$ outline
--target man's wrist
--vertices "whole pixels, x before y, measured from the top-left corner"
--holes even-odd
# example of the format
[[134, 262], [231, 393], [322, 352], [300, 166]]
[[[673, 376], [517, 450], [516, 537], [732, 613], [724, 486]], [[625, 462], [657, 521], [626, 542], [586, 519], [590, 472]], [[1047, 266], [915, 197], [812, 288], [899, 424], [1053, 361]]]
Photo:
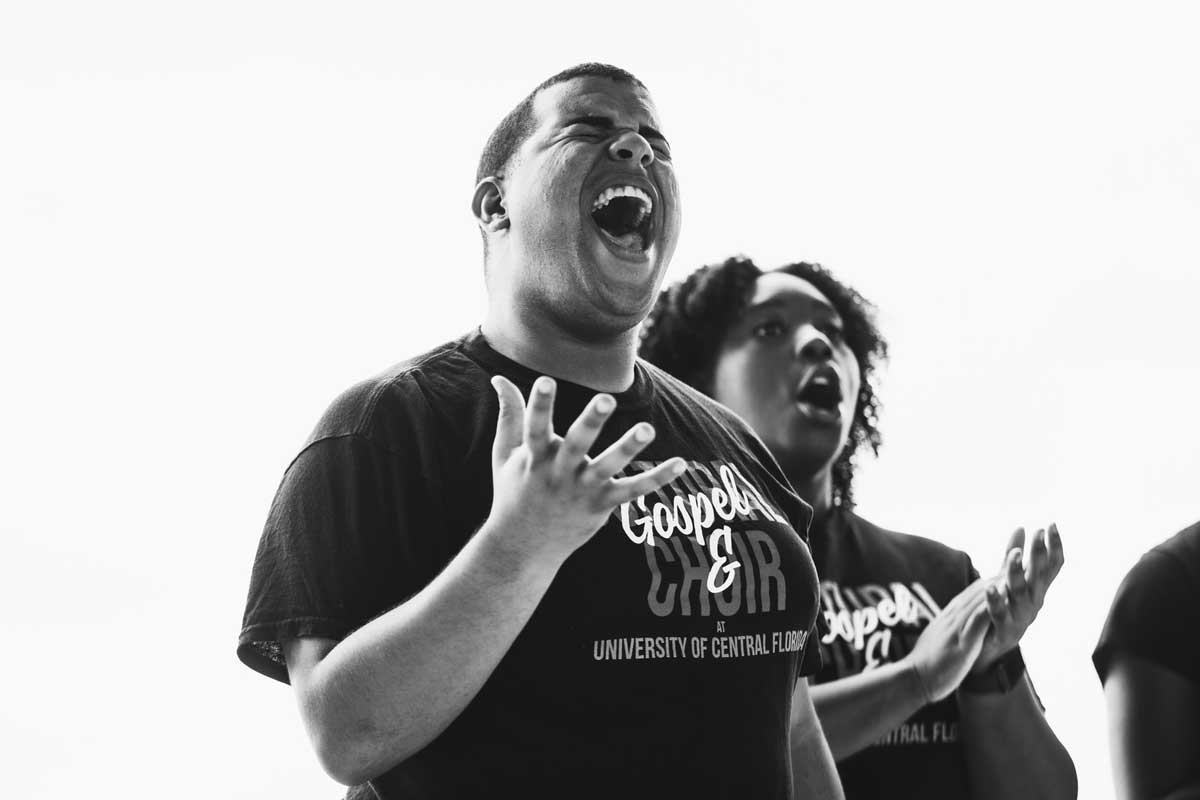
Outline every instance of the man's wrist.
[[514, 536], [512, 530], [506, 529], [514, 523], [504, 520], [495, 520], [490, 516], [474, 535], [470, 543], [483, 560], [487, 570], [500, 580], [520, 582], [531, 581], [535, 583], [550, 582], [565, 558], [543, 552], [530, 552], [526, 542], [519, 541], [522, 537]]

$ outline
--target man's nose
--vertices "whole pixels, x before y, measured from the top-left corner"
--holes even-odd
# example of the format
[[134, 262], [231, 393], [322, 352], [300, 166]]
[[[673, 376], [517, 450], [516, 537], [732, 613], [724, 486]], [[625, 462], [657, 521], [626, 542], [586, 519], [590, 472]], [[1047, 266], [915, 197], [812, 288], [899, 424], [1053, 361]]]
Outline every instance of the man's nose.
[[648, 141], [634, 130], [625, 130], [610, 145], [609, 151], [612, 158], [619, 161], [636, 161], [643, 167], [648, 167], [654, 160], [654, 152]]
[[823, 332], [811, 325], [803, 325], [798, 330], [796, 336], [796, 356], [814, 361], [826, 361], [831, 359], [833, 355], [833, 347]]

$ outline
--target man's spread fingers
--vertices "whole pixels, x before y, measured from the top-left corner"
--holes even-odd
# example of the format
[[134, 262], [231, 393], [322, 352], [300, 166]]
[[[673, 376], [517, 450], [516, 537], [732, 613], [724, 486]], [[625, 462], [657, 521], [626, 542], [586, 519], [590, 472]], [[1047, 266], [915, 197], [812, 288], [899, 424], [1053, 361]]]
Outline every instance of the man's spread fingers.
[[572, 424], [565, 435], [556, 456], [556, 466], [565, 471], [574, 471], [581, 466], [589, 450], [593, 445], [600, 431], [615, 407], [615, 400], [609, 394], [599, 394], [594, 396], [582, 413]]
[[549, 449], [552, 431], [553, 404], [556, 384], [553, 379], [546, 376], [540, 376], [533, 385], [525, 416], [524, 441], [535, 462], [545, 457]]
[[618, 479], [613, 482], [609, 503], [615, 506], [655, 491], [670, 483], [686, 470], [686, 462], [681, 458], [673, 458], [635, 476]]
[[615, 475], [627, 466], [655, 437], [654, 427], [645, 421], [635, 425], [607, 449], [593, 460], [586, 471], [593, 480], [605, 480]]
[[514, 449], [520, 445], [522, 438], [525, 404], [520, 392], [509, 380], [497, 374], [490, 381], [498, 396], [499, 408], [496, 432], [493, 445], [493, 461], [504, 461]]

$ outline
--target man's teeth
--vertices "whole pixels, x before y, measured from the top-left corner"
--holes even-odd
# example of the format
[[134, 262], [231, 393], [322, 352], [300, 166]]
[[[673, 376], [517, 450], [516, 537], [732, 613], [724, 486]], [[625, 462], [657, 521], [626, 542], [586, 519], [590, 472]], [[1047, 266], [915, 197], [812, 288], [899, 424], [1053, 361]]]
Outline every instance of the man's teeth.
[[626, 185], [607, 187], [595, 200], [592, 207], [593, 212], [605, 206], [613, 199], [619, 197], [630, 197], [638, 199], [642, 204], [642, 210], [643, 216], [649, 215], [653, 207], [652, 200], [646, 192], [636, 186]]

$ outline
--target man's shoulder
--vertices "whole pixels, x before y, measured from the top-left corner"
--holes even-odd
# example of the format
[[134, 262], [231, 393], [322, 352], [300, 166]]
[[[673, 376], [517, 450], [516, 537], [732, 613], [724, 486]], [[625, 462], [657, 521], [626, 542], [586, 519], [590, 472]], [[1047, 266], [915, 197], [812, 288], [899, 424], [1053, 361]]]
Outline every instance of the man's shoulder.
[[674, 406], [698, 418], [711, 420], [740, 438], [754, 435], [748, 424], [733, 412], [698, 390], [644, 359], [639, 359], [639, 364], [644, 367], [648, 376], [656, 387], [658, 396]]
[[325, 439], [346, 436], [361, 436], [386, 445], [423, 432], [427, 433], [458, 406], [465, 403], [468, 407], [476, 405], [478, 392], [487, 388], [488, 375], [463, 351], [461, 338], [440, 345], [398, 363], [345, 389], [331, 402], [309, 438], [309, 443]]
[[660, 405], [672, 413], [672, 423], [694, 442], [700, 440], [713, 446], [712, 456], [735, 463], [746, 470], [746, 475], [778, 503], [802, 537], [806, 537], [812, 517], [812, 508], [796, 495], [770, 451], [749, 425], [735, 413], [706, 395], [650, 363], [640, 359], [656, 389]]

